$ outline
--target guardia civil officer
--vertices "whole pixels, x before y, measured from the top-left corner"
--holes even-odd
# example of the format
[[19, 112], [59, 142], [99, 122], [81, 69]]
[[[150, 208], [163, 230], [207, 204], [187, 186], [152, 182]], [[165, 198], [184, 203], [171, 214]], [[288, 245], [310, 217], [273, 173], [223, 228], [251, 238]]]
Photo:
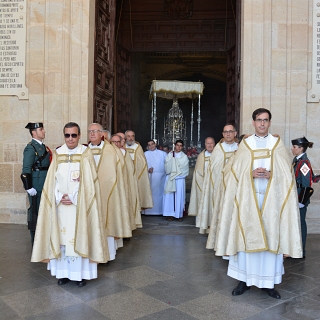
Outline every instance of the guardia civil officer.
[[301, 225], [302, 241], [303, 249], [303, 258], [305, 258], [305, 250], [307, 234], [306, 216], [307, 208], [310, 202], [310, 197], [313, 193], [313, 189], [311, 188], [313, 179], [313, 173], [310, 161], [307, 156], [306, 151], [308, 147], [312, 148], [314, 142], [310, 142], [304, 137], [303, 137], [292, 140], [292, 147], [291, 149], [294, 156], [293, 163], [295, 175], [298, 194], [299, 202], [300, 215]]
[[25, 148], [23, 154], [23, 162], [21, 178], [25, 189], [27, 191], [30, 204], [28, 211], [28, 229], [30, 230], [31, 242], [33, 246], [39, 206], [42, 191], [44, 183], [50, 163], [51, 155], [50, 149], [43, 144], [43, 140], [45, 137], [45, 131], [42, 123], [28, 123], [25, 128], [29, 129], [32, 139]]

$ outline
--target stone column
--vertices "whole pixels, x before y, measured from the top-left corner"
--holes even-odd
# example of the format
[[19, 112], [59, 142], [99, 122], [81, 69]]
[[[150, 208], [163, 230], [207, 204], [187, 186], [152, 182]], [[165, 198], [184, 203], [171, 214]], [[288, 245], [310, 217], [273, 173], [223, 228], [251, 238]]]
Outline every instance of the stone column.
[[[279, 134], [290, 152], [291, 139], [305, 135], [311, 141], [315, 142], [315, 148], [307, 150], [308, 155], [313, 165], [314, 171], [320, 173], [320, 135], [319, 126], [320, 112], [319, 103], [306, 103], [307, 91], [310, 85], [310, 80], [312, 64], [312, 16], [313, 0], [294, 0], [290, 1], [282, 0], [242, 0], [241, 61], [241, 124], [240, 133], [253, 133], [251, 113], [259, 107], [268, 108], [272, 113], [272, 124], [270, 132]], [[314, 185], [315, 191], [308, 209], [308, 233], [320, 233], [320, 186]]]

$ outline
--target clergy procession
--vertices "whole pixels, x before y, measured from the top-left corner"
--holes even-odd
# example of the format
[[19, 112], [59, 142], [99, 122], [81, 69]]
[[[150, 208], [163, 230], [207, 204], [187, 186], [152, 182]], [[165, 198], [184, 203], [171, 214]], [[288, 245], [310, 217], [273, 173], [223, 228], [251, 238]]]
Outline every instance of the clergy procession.
[[216, 256], [228, 260], [228, 276], [239, 281], [238, 285], [231, 292], [233, 296], [238, 296], [243, 294], [253, 286], [265, 291], [271, 298], [281, 299], [279, 292], [275, 289], [275, 285], [281, 283], [284, 272], [283, 258], [305, 259], [306, 225], [305, 219], [306, 208], [310, 202], [312, 182], [318, 182], [312, 171], [310, 162], [305, 152], [307, 148], [313, 145], [305, 137], [292, 140], [292, 152], [296, 157], [292, 165], [286, 148], [278, 135], [269, 134], [272, 116], [270, 111], [260, 107], [252, 113], [253, 135], [241, 135], [242, 139], [237, 139], [237, 132], [234, 124], [226, 124], [223, 129], [223, 138], [215, 147], [211, 153], [207, 166], [203, 158], [199, 157], [194, 174], [189, 209], [189, 215], [196, 216], [196, 225], [202, 233], [208, 234], [206, 248], [214, 250]]
[[146, 151], [137, 141], [133, 130], [111, 134], [98, 123], [91, 123], [88, 128], [89, 145], [80, 144], [81, 132], [78, 123], [70, 122], [65, 125], [63, 131], [65, 143], [52, 152], [43, 143], [45, 132], [43, 123], [28, 123], [27, 127], [33, 139], [25, 148], [21, 178], [29, 199], [28, 222], [32, 246], [31, 262], [45, 262], [52, 276], [58, 278], [58, 286], [74, 280], [79, 288], [85, 286], [87, 281], [98, 277], [98, 264], [105, 265], [116, 259], [118, 250], [130, 239], [137, 228], [142, 228], [142, 215], [163, 216], [168, 221], [181, 221], [184, 215], [195, 216], [195, 226], [203, 236], [207, 237], [206, 248], [214, 250], [216, 258], [228, 260], [227, 275], [239, 281], [231, 293], [234, 297], [242, 295], [253, 286], [259, 288], [272, 298], [281, 299], [280, 295], [274, 286], [281, 283], [284, 272], [283, 259], [304, 259], [306, 255], [307, 226], [305, 219], [312, 192], [312, 183], [317, 181], [306, 153], [307, 148], [314, 145], [304, 137], [292, 139], [292, 152], [295, 158], [291, 161], [286, 148], [278, 135], [269, 133], [272, 115], [268, 109], [259, 108], [252, 113], [253, 134], [243, 135], [241, 140], [234, 123], [226, 123], [222, 129], [222, 138], [216, 145], [214, 137], [205, 138], [205, 149], [199, 153], [193, 173], [191, 192], [189, 199], [186, 183], [189, 173], [189, 159], [184, 150], [186, 141], [179, 139], [175, 140], [172, 150], [161, 151], [154, 138], [148, 141]]

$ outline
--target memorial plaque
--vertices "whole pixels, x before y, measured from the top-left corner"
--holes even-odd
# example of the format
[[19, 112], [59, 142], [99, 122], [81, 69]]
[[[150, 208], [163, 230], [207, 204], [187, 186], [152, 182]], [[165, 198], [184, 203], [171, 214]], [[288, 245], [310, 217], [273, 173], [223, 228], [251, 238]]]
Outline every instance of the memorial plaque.
[[319, 102], [320, 98], [320, 1], [313, 0], [313, 14], [312, 41], [313, 45], [312, 52], [312, 79], [311, 83], [312, 87], [308, 92], [307, 97], [307, 102]]
[[25, 84], [26, 64], [25, 65], [26, 55], [26, 18], [27, 0], [0, 0], [0, 95], [15, 95], [19, 97], [19, 99], [28, 99], [28, 89]]

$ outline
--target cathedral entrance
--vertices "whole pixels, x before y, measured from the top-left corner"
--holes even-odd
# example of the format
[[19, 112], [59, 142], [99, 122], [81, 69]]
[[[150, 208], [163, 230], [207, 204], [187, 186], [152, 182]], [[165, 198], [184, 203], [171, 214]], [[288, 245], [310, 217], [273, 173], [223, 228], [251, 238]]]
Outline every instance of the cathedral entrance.
[[[163, 80], [175, 80], [196, 82], [200, 81], [204, 83], [204, 89], [203, 94], [200, 99], [201, 121], [200, 139], [203, 148], [205, 136], [213, 136], [216, 140], [220, 138], [222, 130], [221, 125], [226, 122], [226, 83], [225, 79], [227, 54], [223, 52], [198, 52], [182, 53], [176, 52], [174, 53], [134, 53], [132, 61], [137, 64], [135, 69], [140, 71], [133, 73], [133, 83], [139, 84], [139, 88], [136, 89], [139, 94], [134, 93], [133, 108], [133, 113], [131, 118], [132, 127], [135, 128], [137, 139], [140, 139], [142, 143], [150, 138], [151, 102], [149, 92], [152, 79]], [[196, 145], [197, 138], [198, 118], [198, 96], [194, 95], [193, 102], [190, 98], [179, 99], [179, 106], [182, 110], [184, 118], [186, 122], [186, 129], [187, 141], [186, 146], [190, 146], [191, 128], [191, 123], [192, 101], [193, 103], [193, 141]], [[156, 137], [161, 146], [164, 133], [164, 120], [167, 116], [169, 110], [172, 106], [174, 101], [162, 98], [157, 98], [157, 124]], [[139, 123], [146, 124], [141, 126]]]
[[[206, 136], [213, 136], [216, 140], [220, 138], [223, 124], [229, 122], [239, 123], [239, 83], [240, 39], [239, 35], [240, 17], [240, 0], [224, 0], [219, 1], [205, 0], [197, 2], [193, 0], [157, 0], [153, 1], [137, 0], [133, 2], [129, 0], [96, 0], [98, 10], [96, 16], [96, 71], [96, 79], [94, 119], [113, 132], [124, 131], [130, 128], [135, 131], [137, 140], [144, 146], [151, 135], [151, 103], [149, 92], [152, 80], [202, 81], [205, 87], [201, 102], [201, 137], [202, 145]], [[157, 102], [157, 137], [161, 145], [164, 129], [164, 119], [172, 105], [172, 101], [163, 99]], [[186, 121], [188, 144], [190, 140], [191, 103], [189, 99], [181, 99], [178, 104], [183, 111]], [[194, 131], [197, 131], [197, 100], [194, 100]]]

